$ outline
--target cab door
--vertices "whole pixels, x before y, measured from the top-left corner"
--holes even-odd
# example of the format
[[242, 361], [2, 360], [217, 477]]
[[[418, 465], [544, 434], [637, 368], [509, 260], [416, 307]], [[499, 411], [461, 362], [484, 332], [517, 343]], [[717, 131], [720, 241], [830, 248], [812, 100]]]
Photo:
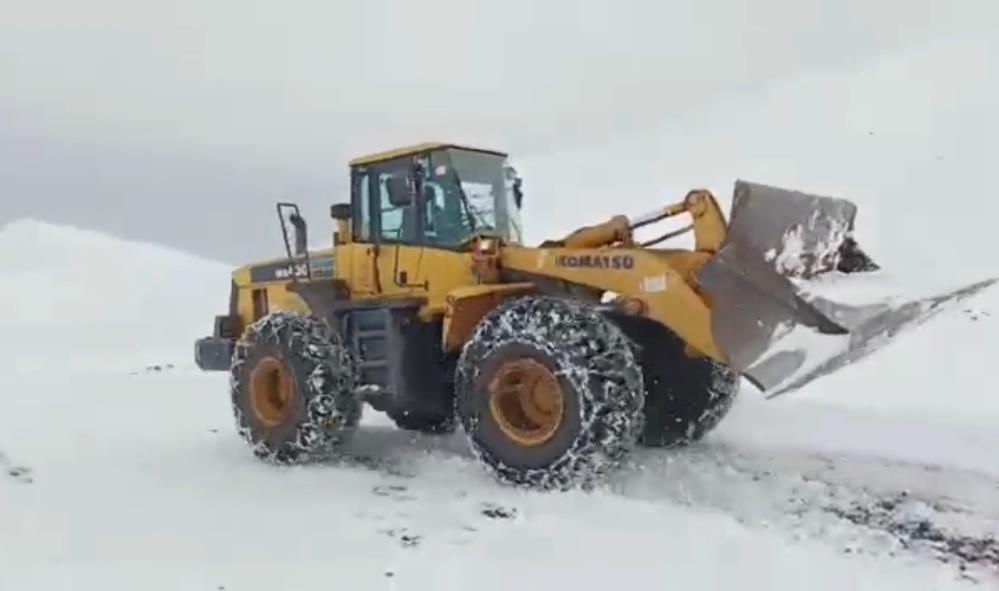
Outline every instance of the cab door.
[[373, 239], [370, 182], [370, 172], [364, 168], [357, 168], [351, 170], [351, 206], [352, 214], [351, 243], [336, 248], [336, 268], [344, 270], [344, 276], [339, 277], [350, 285], [352, 296], [362, 298], [377, 295], [378, 291], [375, 279], [374, 267], [375, 263], [373, 256], [375, 247]]
[[426, 294], [426, 283], [420, 281], [420, 268], [424, 254], [423, 224], [420, 216], [421, 200], [417, 197], [402, 205], [400, 199], [405, 181], [412, 173], [412, 157], [404, 157], [367, 166], [369, 201], [371, 212], [372, 248], [369, 256], [374, 291], [377, 295], [392, 296], [406, 295], [421, 296]]

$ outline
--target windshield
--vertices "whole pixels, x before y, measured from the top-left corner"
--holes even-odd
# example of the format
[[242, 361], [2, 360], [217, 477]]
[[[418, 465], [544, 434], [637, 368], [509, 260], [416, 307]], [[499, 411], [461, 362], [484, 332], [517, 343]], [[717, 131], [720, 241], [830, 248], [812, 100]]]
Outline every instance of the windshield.
[[462, 243], [474, 234], [481, 233], [499, 236], [512, 243], [520, 244], [522, 240], [520, 216], [514, 193], [515, 172], [504, 156], [451, 148], [430, 153], [425, 171], [423, 187], [425, 205], [426, 237], [432, 243], [452, 246]]

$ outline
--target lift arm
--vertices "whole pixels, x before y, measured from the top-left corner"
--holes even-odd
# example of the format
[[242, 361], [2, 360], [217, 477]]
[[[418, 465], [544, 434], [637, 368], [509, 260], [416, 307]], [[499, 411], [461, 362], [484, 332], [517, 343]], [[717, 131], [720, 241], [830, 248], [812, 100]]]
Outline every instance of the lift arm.
[[[712, 254], [719, 250], [727, 235], [727, 225], [718, 203], [710, 191], [701, 189], [689, 192], [684, 200], [631, 219], [621, 215], [615, 216], [603, 223], [578, 229], [560, 240], [544, 242], [541, 248], [597, 248], [605, 246], [618, 245], [625, 247], [648, 247], [692, 230], [695, 236], [695, 250]], [[685, 213], [691, 214], [692, 224], [678, 231], [670, 232], [650, 241], [636, 245], [634, 238], [634, 230]]]

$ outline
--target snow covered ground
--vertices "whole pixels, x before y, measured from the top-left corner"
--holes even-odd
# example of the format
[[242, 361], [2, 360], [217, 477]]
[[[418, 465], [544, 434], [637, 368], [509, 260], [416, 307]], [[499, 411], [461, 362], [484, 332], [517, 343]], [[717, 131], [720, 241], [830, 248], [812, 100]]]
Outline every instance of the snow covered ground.
[[[461, 437], [423, 437], [395, 430], [383, 416], [370, 411], [344, 462], [279, 470], [254, 460], [233, 430], [224, 375], [199, 373], [192, 364], [191, 346], [227, 301], [228, 267], [148, 245], [128, 243], [77, 229], [24, 220], [0, 230], [0, 308], [6, 310], [0, 332], [0, 589], [329, 589], [500, 589], [559, 585], [583, 590], [680, 585], [688, 589], [942, 589], [999, 586], [999, 461], [999, 408], [987, 357], [999, 349], [999, 289], [955, 309], [861, 364], [817, 383], [808, 392], [766, 402], [748, 388], [726, 422], [704, 443], [679, 452], [644, 450], [601, 491], [545, 494], [516, 491], [495, 483], [474, 463]], [[939, 343], [960, 336], [961, 350]]]

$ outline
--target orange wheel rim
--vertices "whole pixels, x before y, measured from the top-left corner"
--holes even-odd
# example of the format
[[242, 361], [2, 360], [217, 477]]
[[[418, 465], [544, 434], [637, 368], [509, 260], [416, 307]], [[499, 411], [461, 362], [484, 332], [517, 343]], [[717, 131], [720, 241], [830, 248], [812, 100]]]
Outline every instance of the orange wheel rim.
[[555, 375], [544, 365], [533, 359], [520, 359], [503, 364], [488, 385], [489, 405], [490, 412], [500, 429], [506, 436], [520, 445], [533, 447], [544, 443], [552, 437], [561, 425], [564, 411], [564, 393]]
[[280, 360], [273, 357], [266, 357], [259, 362], [252, 372], [250, 378], [250, 400], [253, 413], [260, 422], [269, 427], [275, 426], [284, 422], [291, 413], [293, 407], [294, 387], [291, 373], [286, 365]]

